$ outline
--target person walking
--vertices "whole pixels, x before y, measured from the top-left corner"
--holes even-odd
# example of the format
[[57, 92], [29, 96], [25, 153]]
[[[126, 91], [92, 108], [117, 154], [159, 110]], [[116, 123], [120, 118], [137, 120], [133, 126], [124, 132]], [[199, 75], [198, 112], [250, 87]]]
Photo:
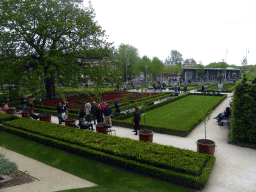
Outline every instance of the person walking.
[[26, 107], [26, 99], [25, 95], [23, 95], [21, 100], [22, 104], [22, 111], [25, 111]]
[[104, 123], [108, 123], [110, 126], [111, 127], [112, 127], [111, 114], [111, 107], [110, 109], [107, 103], [106, 104], [106, 109], [105, 107], [104, 112], [105, 118]]
[[205, 88], [204, 89], [204, 85], [202, 85], [201, 91], [204, 92]]
[[138, 134], [137, 131], [141, 129], [139, 127], [140, 117], [140, 113], [137, 107], [135, 107], [134, 118], [134, 131], [132, 131], [136, 133], [133, 135], [137, 135]]
[[186, 82], [184, 85], [184, 91], [186, 94], [187, 87]]
[[96, 103], [97, 102], [93, 101], [93, 104], [91, 108], [91, 113], [92, 111], [93, 116], [94, 126], [96, 123], [96, 114], [97, 108]]
[[120, 102], [119, 104], [119, 99], [118, 97], [114, 103], [115, 107], [115, 112], [116, 114], [120, 113], [120, 108], [119, 110]]
[[82, 107], [81, 107], [79, 112], [78, 115], [79, 118], [82, 123], [85, 124], [85, 122], [84, 111]]
[[96, 115], [95, 113], [97, 121], [98, 124], [103, 122], [103, 116], [102, 112], [101, 107], [100, 105], [97, 106]]
[[89, 123], [91, 123], [91, 105], [87, 99], [85, 106], [86, 111], [87, 121]]
[[58, 114], [59, 124], [62, 124], [62, 116], [63, 108], [61, 104], [61, 103], [60, 101], [57, 107], [57, 110]]
[[64, 119], [67, 119], [68, 117], [68, 112], [67, 108], [68, 106], [68, 102], [65, 100], [64, 99], [62, 103], [63, 105], [63, 111], [65, 114], [64, 115]]
[[29, 103], [30, 109], [30, 113], [34, 113], [34, 103], [33, 103], [35, 99], [36, 98], [29, 97]]

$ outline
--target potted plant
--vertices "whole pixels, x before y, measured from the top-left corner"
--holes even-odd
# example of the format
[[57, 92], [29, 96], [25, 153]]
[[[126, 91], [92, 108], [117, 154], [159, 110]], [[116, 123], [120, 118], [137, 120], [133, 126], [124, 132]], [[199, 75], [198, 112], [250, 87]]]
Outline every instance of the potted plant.
[[204, 112], [204, 113], [200, 111], [200, 117], [203, 122], [204, 122], [205, 126], [205, 139], [201, 139], [197, 140], [197, 151], [201, 153], [206, 153], [212, 155], [214, 155], [215, 149], [215, 142], [211, 140], [207, 139], [206, 138], [206, 126], [208, 122], [210, 119], [210, 118], [212, 111], [206, 112]]

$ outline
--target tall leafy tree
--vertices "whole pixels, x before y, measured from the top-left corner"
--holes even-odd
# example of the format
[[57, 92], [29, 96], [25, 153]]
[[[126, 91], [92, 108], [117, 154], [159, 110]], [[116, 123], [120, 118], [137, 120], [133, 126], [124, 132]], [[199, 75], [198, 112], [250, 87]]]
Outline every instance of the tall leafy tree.
[[[139, 70], [144, 73], [144, 78], [146, 81], [146, 75], [147, 75], [149, 74], [148, 71], [150, 70], [148, 70], [152, 64], [151, 61], [152, 63], [151, 59], [146, 56], [143, 56], [139, 63]], [[147, 71], [147, 74], [146, 73]]]
[[[138, 70], [138, 64], [140, 60], [139, 55], [138, 57], [138, 52], [137, 48], [127, 44], [121, 44], [115, 51], [115, 56], [117, 61], [117, 65], [121, 73], [122, 74], [123, 74], [125, 82], [128, 78], [128, 76], [138, 75], [139, 71]], [[127, 73], [127, 76], [126, 75]]]
[[161, 60], [160, 60], [156, 57], [154, 57], [151, 63], [148, 67], [148, 74], [152, 74], [153, 77], [156, 81], [156, 75], [157, 77], [160, 73], [161, 75], [161, 72], [164, 67], [164, 66]]
[[[105, 32], [94, 19], [96, 14], [90, 3], [88, 8], [83, 7], [81, 0], [11, 0], [0, 1], [0, 18], [1, 22], [0, 31], [0, 42], [1, 46], [0, 59], [1, 68], [5, 69], [11, 65], [22, 71], [24, 75], [20, 77], [21, 82], [33, 91], [44, 85], [48, 98], [55, 94], [55, 84], [70, 85], [77, 85], [78, 82], [83, 81], [82, 75], [89, 75], [93, 76], [97, 75], [96, 70], [88, 70], [92, 65], [91, 61], [99, 60], [100, 61], [108, 61], [113, 52], [112, 44], [107, 42]], [[11, 71], [13, 76], [18, 75]], [[105, 70], [110, 69], [106, 65]], [[96, 69], [102, 66], [95, 66]], [[93, 74], [88, 73], [93, 72]]]
[[176, 63], [177, 64], [181, 64], [183, 60], [183, 57], [181, 53], [176, 50], [171, 50], [170, 54], [167, 59], [167, 61], [170, 60], [168, 61], [172, 61]]

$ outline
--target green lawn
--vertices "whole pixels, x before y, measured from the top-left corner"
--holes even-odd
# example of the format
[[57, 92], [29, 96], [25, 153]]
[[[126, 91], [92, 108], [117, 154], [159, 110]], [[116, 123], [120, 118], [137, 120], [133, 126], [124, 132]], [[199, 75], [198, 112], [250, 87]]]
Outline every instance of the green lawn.
[[[226, 83], [228, 84], [223, 84], [223, 86], [222, 91], [226, 91], [225, 90], [229, 92], [232, 92], [233, 91], [236, 84], [232, 83]], [[207, 91], [213, 91], [217, 89], [218, 91], [219, 87], [218, 89], [218, 84], [217, 83], [215, 84], [210, 85], [204, 89], [207, 89]], [[198, 91], [201, 91], [201, 86], [199, 90], [198, 88]]]
[[[181, 99], [168, 104], [150, 111], [146, 112], [146, 125], [153, 125], [167, 128], [171, 128], [177, 130], [186, 130], [190, 129], [190, 125], [198, 118], [200, 111], [202, 112], [214, 105], [214, 104], [220, 100], [221, 96], [205, 96], [195, 95], [191, 95]], [[144, 116], [142, 111], [141, 113], [141, 119], [140, 124], [144, 124]], [[131, 122], [132, 118], [128, 118], [130, 119], [124, 120], [127, 122]]]
[[170, 192], [168, 191], [177, 192], [194, 192], [191, 190], [178, 186], [156, 179], [148, 177], [138, 174], [100, 162], [89, 159], [81, 156], [57, 149], [29, 140], [7, 133], [0, 131], [0, 145], [24, 155], [40, 161], [44, 163], [80, 177], [93, 182], [99, 185], [95, 187], [75, 189], [65, 191], [80, 192], [106, 192], [110, 191], [115, 192], [131, 192], [129, 191], [138, 192], [142, 191], [145, 192]]

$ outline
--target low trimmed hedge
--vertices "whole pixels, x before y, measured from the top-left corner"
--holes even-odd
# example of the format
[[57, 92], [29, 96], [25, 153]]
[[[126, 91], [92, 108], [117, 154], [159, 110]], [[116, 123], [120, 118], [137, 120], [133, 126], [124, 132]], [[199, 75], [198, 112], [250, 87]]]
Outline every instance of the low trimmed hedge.
[[21, 118], [17, 116], [4, 113], [0, 113], [0, 123], [2, 123], [6, 121], [11, 121], [17, 119]]
[[[202, 119], [199, 117], [192, 122], [190, 124], [186, 130], [181, 130], [173, 128], [169, 128], [155, 125], [151, 125], [145, 124], [146, 125], [140, 124], [140, 128], [143, 129], [149, 129], [155, 132], [173, 135], [185, 137], [200, 123], [202, 122]], [[133, 117], [134, 113], [135, 112], [130, 112], [123, 115], [118, 116], [112, 119], [112, 124], [116, 126], [119, 126], [129, 128], [133, 128], [134, 126], [132, 122], [122, 121], [124, 120]], [[209, 96], [208, 94], [190, 93], [186, 93], [186, 94], [176, 97], [173, 98], [157, 104], [149, 106], [146, 107], [146, 111], [149, 111], [167, 104], [185, 97], [191, 95], [204, 95]], [[212, 106], [205, 110], [208, 112], [211, 110], [215, 109], [227, 96], [226, 94], [222, 95], [221, 94], [217, 94], [213, 96], [222, 96], [221, 99]], [[144, 109], [140, 109], [141, 113], [143, 113]], [[208, 114], [206, 113], [203, 115], [205, 116]]]
[[4, 125], [0, 125], [1, 130], [9, 132], [59, 148], [67, 150], [90, 158], [99, 160], [129, 169], [135, 171], [151, 175], [157, 178], [169, 181], [173, 183], [196, 189], [201, 189], [206, 185], [210, 172], [215, 161], [215, 157], [205, 154], [198, 153], [188, 150], [146, 142], [143, 142], [126, 138], [121, 138], [113, 136], [67, 127], [57, 125], [46, 122], [37, 121], [25, 118], [20, 118], [20, 119], [7, 122], [4, 122]]

